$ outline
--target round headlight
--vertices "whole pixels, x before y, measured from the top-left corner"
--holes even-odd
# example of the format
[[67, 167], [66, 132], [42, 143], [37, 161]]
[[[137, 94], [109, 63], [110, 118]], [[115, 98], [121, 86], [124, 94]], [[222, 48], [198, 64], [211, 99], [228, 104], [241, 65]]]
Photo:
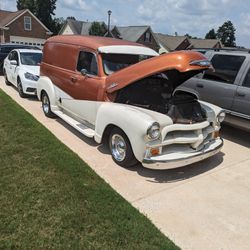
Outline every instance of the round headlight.
[[221, 111], [218, 115], [217, 117], [217, 121], [220, 123], [222, 123], [224, 120], [226, 115], [225, 111]]
[[158, 123], [154, 123], [148, 128], [147, 133], [147, 135], [149, 139], [154, 140], [159, 138], [160, 136], [160, 125]]

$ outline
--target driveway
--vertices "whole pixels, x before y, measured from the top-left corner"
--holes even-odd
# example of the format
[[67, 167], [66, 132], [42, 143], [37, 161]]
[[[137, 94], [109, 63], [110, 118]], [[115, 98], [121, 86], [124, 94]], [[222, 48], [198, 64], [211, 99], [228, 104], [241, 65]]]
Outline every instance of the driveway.
[[21, 99], [14, 88], [4, 85], [4, 79], [0, 76], [0, 88], [10, 96], [47, 128], [61, 141], [82, 158], [99, 175], [136, 208], [148, 216], [161, 231], [183, 249], [249, 249], [250, 245], [250, 134], [224, 125], [222, 132], [225, 142], [222, 152], [213, 157], [202, 162], [174, 170], [158, 171], [146, 169], [139, 165], [131, 169], [125, 169], [116, 165], [112, 160], [106, 148], [83, 136], [59, 119], [50, 119], [45, 117], [42, 112], [41, 105], [35, 98]]

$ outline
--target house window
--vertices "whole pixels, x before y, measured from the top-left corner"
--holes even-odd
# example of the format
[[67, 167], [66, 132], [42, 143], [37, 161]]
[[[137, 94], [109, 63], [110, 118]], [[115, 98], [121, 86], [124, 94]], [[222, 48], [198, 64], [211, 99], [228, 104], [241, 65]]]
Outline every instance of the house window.
[[144, 42], [150, 42], [151, 40], [151, 33], [150, 32], [146, 32], [144, 35]]
[[30, 31], [32, 29], [31, 24], [31, 17], [28, 16], [24, 16], [24, 30]]

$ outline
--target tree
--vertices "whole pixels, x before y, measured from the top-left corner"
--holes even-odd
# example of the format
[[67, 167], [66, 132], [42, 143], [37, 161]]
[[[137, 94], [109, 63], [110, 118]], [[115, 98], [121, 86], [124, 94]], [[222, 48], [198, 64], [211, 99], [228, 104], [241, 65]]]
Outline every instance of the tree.
[[236, 29], [234, 27], [233, 23], [230, 21], [225, 21], [223, 25], [218, 28], [217, 34], [217, 38], [219, 38], [225, 47], [235, 47], [236, 45], [235, 40], [236, 42], [235, 33]]
[[190, 39], [200, 39], [196, 37], [194, 37], [192, 36], [187, 33], [184, 35], [184, 36]]
[[43, 24], [47, 27], [51, 27], [53, 24], [53, 20], [52, 16], [56, 15], [55, 14], [54, 12], [56, 8], [56, 0], [36, 0], [36, 12], [35, 14]]
[[29, 9], [43, 24], [51, 30], [53, 30], [54, 21], [52, 17], [53, 16], [56, 14], [54, 12], [56, 8], [56, 1], [58, 0], [17, 0], [17, 9], [20, 10], [25, 9]]
[[216, 33], [214, 29], [212, 29], [205, 35], [205, 39], [216, 39], [217, 38]]
[[17, 0], [17, 9], [20, 10], [24, 9], [28, 9], [33, 13], [35, 14], [36, 8], [35, 0]]
[[76, 20], [74, 16], [69, 16], [65, 19]]
[[65, 22], [65, 19], [62, 17], [58, 18], [54, 18], [53, 20], [53, 24], [51, 28], [51, 30], [53, 33], [53, 34], [57, 35], [63, 26]]
[[107, 31], [106, 27], [104, 23], [94, 22], [93, 22], [89, 30], [89, 35], [98, 36], [104, 36]]

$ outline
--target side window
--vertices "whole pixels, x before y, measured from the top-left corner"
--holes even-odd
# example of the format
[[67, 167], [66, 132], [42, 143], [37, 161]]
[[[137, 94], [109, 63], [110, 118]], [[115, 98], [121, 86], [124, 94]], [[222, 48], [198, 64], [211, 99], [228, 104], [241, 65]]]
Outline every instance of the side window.
[[220, 82], [228, 83], [229, 84], [233, 84], [240, 68], [245, 59], [245, 56], [225, 55], [215, 54], [212, 59], [211, 61], [214, 68], [214, 71], [210, 70], [206, 71], [204, 75], [204, 79], [212, 80]]
[[14, 51], [12, 52], [10, 52], [8, 56], [8, 60], [13, 60], [13, 57]]
[[88, 74], [95, 75], [99, 74], [98, 73], [98, 70], [96, 58], [94, 54], [90, 52], [87, 52], [81, 51], [79, 54], [77, 66], [77, 71], [81, 71], [82, 69], [86, 69]]
[[247, 73], [243, 83], [242, 86], [250, 88], [250, 67]]
[[18, 65], [19, 65], [18, 54], [16, 51], [13, 51], [13, 56], [12, 60], [16, 60]]

